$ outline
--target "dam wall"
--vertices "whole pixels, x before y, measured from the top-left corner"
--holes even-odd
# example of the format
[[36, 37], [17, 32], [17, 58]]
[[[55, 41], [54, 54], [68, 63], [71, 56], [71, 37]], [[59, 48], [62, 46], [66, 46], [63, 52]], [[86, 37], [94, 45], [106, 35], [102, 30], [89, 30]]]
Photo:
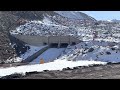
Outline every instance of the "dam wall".
[[34, 35], [36, 36], [32, 35], [34, 36], [30, 35], [23, 35], [13, 34], [15, 35], [11, 35], [18, 39], [26, 43], [31, 45], [38, 46], [48, 45], [55, 44], [55, 43], [59, 45], [60, 47], [60, 45], [65, 43], [70, 45], [74, 44], [78, 44], [80, 41], [80, 40], [72, 36], [50, 36], [46, 37], [48, 36], [44, 36]]

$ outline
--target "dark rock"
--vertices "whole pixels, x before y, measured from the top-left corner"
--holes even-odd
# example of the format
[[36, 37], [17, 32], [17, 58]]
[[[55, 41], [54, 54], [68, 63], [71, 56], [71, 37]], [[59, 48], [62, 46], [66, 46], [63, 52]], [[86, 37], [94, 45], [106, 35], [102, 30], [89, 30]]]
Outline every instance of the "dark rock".
[[43, 70], [43, 72], [48, 72], [50, 70]]
[[110, 63], [110, 65], [115, 64], [120, 64], [120, 62], [108, 62], [107, 64], [109, 65]]
[[73, 71], [75, 69], [79, 69], [79, 67], [73, 67]]
[[32, 72], [26, 72], [25, 75], [37, 74], [40, 72], [34, 71]]
[[115, 48], [110, 48], [113, 50], [115, 50]]
[[110, 52], [106, 52], [106, 54], [110, 55], [111, 53]]
[[6, 75], [8, 76], [1, 77], [1, 79], [11, 79], [23, 77], [23, 75], [21, 74], [19, 74], [15, 73], [17, 74]]
[[88, 46], [86, 43], [85, 46]]
[[90, 52], [94, 51], [94, 48], [91, 48], [87, 51]]
[[107, 62], [108, 66], [110, 63], [110, 65], [114, 63], [110, 62]]
[[61, 69], [64, 71], [65, 70], [74, 70], [68, 67], [66, 68]]
[[94, 67], [103, 65], [101, 64], [93, 64], [92, 66]]

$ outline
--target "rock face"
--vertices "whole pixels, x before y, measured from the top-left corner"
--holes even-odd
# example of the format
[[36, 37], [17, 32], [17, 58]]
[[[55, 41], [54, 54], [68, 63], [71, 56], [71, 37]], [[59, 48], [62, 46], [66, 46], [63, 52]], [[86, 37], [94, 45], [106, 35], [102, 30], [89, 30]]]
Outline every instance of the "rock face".
[[[12, 40], [10, 35], [9, 32], [10, 30], [14, 30], [16, 27], [21, 25], [27, 22], [27, 21], [36, 20], [43, 20], [45, 16], [49, 16], [52, 17], [56, 15], [57, 17], [57, 15], [61, 16], [59, 14], [53, 11], [0, 11], [0, 64], [2, 60], [3, 63], [6, 59], [11, 58], [12, 58], [18, 55], [19, 56], [21, 52], [24, 53], [28, 48], [27, 49], [23, 42], [17, 40], [12, 38]], [[12, 49], [12, 44], [16, 44], [15, 49], [13, 47]], [[85, 16], [85, 17], [90, 18], [92, 18], [86, 15]], [[82, 14], [83, 16], [83, 13]]]
[[1, 61], [0, 62], [3, 63], [3, 61], [9, 58], [12, 58], [15, 54], [15, 50], [11, 48], [10, 43], [9, 45], [10, 41], [8, 36], [6, 36], [8, 35], [2, 32], [0, 32], [0, 59]]

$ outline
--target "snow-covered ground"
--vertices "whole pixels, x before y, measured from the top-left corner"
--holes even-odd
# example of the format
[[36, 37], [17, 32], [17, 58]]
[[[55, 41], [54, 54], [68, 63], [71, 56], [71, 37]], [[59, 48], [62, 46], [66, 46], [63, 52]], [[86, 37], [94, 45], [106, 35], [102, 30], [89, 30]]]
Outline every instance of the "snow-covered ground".
[[[23, 29], [25, 27], [24, 31], [25, 31], [26, 34], [26, 30], [30, 32], [31, 33], [29, 30], [31, 29], [29, 28], [33, 28], [33, 33], [37, 31], [37, 30], [43, 35], [48, 34], [49, 31], [49, 35], [57, 35], [58, 31], [61, 31], [58, 33], [64, 34], [62, 33], [66, 34], [71, 35], [71, 34], [83, 40], [83, 42], [77, 45], [76, 44], [77, 48], [76, 50], [75, 47], [73, 46], [70, 47], [74, 47], [73, 49], [66, 49], [65, 53], [60, 56], [63, 57], [68, 57], [66, 58], [73, 60], [71, 59], [78, 60], [97, 60], [101, 61], [116, 62], [120, 62], [120, 58], [119, 56], [120, 52], [119, 47], [120, 40], [119, 35], [120, 37], [119, 28], [119, 24], [111, 24], [109, 25], [105, 23], [101, 23], [101, 24], [97, 26], [95, 30], [95, 28], [92, 28], [96, 26], [83, 26], [81, 27], [76, 24], [75, 31], [71, 29], [70, 31], [70, 28], [71, 24], [67, 26], [59, 25], [54, 24], [56, 23], [52, 23], [51, 19], [47, 17], [44, 17], [43, 21], [32, 21], [24, 25], [17, 28], [17, 31], [19, 31]], [[39, 60], [42, 58], [46, 60], [47, 61], [55, 60], [58, 55], [57, 56], [56, 53], [48, 59], [49, 56], [50, 55], [45, 52], [35, 60], [31, 63], [39, 63]], [[98, 32], [98, 36], [99, 37], [95, 38], [95, 41], [93, 41], [93, 36], [94, 38], [93, 32], [96, 31]], [[115, 44], [118, 48], [114, 50], [110, 49], [113, 48], [114, 48]], [[88, 52], [91, 48], [95, 49], [91, 52]], [[48, 52], [52, 54], [54, 51], [50, 50], [52, 51]], [[74, 16], [73, 13], [71, 12], [72, 14], [70, 14]], [[42, 31], [38, 30], [41, 29], [42, 29]], [[86, 44], [87, 46], [84, 45]], [[109, 53], [111, 54], [106, 54]], [[47, 24], [47, 28], [46, 26]], [[57, 52], [56, 50], [55, 52]], [[55, 54], [56, 56], [55, 58]], [[41, 26], [43, 27], [40, 27]], [[107, 33], [109, 34], [106, 34]]]
[[94, 64], [106, 64], [106, 62], [96, 61], [86, 61], [88, 60], [84, 61], [73, 61], [75, 62], [71, 61], [68, 61], [64, 59], [65, 60], [58, 60], [60, 59], [56, 60], [53, 62], [41, 64], [31, 65], [27, 65], [15, 67], [5, 68], [0, 68], [0, 75], [1, 77], [4, 76], [16, 73], [20, 73], [25, 74], [27, 72], [37, 71], [40, 72], [44, 70], [63, 70], [61, 69], [69, 67], [72, 68], [78, 66], [88, 66]]
[[53, 23], [49, 18], [44, 16], [44, 17], [43, 21], [42, 19], [43, 23], [53, 24]]
[[[37, 64], [35, 65], [29, 65], [17, 67], [13, 67], [4, 69], [0, 69], [0, 76], [2, 76], [10, 74], [17, 72], [19, 73], [23, 73], [31, 71], [35, 71], [52, 70], [62, 70], [62, 68], [70, 67], [83, 66], [85, 65], [86, 66], [90, 64], [101, 64], [99, 63], [105, 64], [105, 62], [120, 62], [120, 23], [109, 22], [109, 21], [102, 22], [98, 25], [90, 24], [91, 25], [84, 23], [82, 26], [81, 20], [77, 20], [80, 18], [82, 19], [82, 17], [78, 12], [74, 12], [64, 11], [66, 12], [58, 11], [54, 11], [61, 15], [57, 16], [55, 16], [51, 19], [52, 18], [48, 16], [46, 17], [45, 15], [43, 21], [31, 21], [27, 23], [16, 28], [16, 30], [12, 32], [13, 34], [17, 33], [18, 34], [22, 34], [27, 35], [25, 34], [38, 35], [63, 35], [73, 35], [83, 40], [84, 41], [74, 46], [68, 46], [67, 49], [58, 49], [53, 48], [49, 49], [42, 54], [32, 62], [29, 64]], [[22, 55], [21, 58], [25, 58], [24, 59], [29, 56], [41, 49], [40, 47], [31, 47], [33, 48], [24, 54], [26, 55]], [[43, 58], [45, 62], [52, 61], [54, 62], [51, 62], [39, 65], [40, 59]], [[93, 39], [94, 35], [93, 32], [95, 31], [99, 32], [98, 33], [97, 37]], [[55, 59], [59, 56], [61, 56], [57, 59]], [[65, 17], [67, 18], [62, 18]]]
[[[66, 26], [61, 25], [59, 24], [60, 25], [52, 24], [47, 20], [49, 19], [44, 19], [42, 23], [42, 21], [31, 21], [27, 23], [16, 28], [16, 30], [13, 30], [9, 33], [13, 34], [17, 34], [28, 35], [33, 35], [48, 36], [58, 36], [59, 35], [63, 36], [66, 35], [64, 36], [69, 35], [71, 34], [76, 35], [76, 31], [77, 32], [74, 28], [70, 28]], [[44, 20], [48, 21], [46, 22], [48, 23], [44, 23]]]
[[26, 51], [28, 52], [26, 52], [19, 57], [22, 58], [24, 60], [30, 56], [37, 52], [43, 48], [47, 46], [36, 47], [38, 46], [32, 46], [30, 45], [29, 44], [30, 48], [30, 49]]
[[30, 45], [25, 44], [31, 48], [28, 50], [23, 54], [22, 53], [19, 57], [11, 58], [13, 59], [8, 59], [4, 62], [7, 63], [20, 62], [23, 60], [24, 60], [30, 56], [37, 52], [43, 48], [47, 46], [47, 45], [39, 47]]
[[96, 41], [89, 41], [87, 42], [82, 42], [74, 46], [70, 46], [66, 49], [64, 54], [62, 54], [60, 58], [67, 58], [67, 60], [76, 60], [74, 61], [83, 60], [93, 60], [98, 61], [113, 62], [120, 62], [120, 55], [119, 57], [120, 53], [119, 44], [112, 43], [103, 41], [102, 42]]
[[43, 59], [44, 59], [45, 62], [49, 62], [55, 60], [59, 55], [60, 57], [61, 53], [66, 49], [64, 48], [51, 48], [49, 49], [39, 56], [37, 58], [31, 62], [29, 63], [32, 64], [39, 64], [40, 62], [41, 57]]

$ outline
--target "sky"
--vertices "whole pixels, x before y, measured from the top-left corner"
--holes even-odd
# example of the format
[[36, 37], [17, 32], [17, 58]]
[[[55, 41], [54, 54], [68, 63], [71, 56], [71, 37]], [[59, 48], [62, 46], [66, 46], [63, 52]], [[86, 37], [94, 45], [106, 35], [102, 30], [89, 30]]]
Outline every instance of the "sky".
[[88, 14], [88, 15], [93, 17], [94, 18], [98, 20], [110, 20], [115, 19], [120, 20], [120, 11], [80, 11], [87, 14]]

